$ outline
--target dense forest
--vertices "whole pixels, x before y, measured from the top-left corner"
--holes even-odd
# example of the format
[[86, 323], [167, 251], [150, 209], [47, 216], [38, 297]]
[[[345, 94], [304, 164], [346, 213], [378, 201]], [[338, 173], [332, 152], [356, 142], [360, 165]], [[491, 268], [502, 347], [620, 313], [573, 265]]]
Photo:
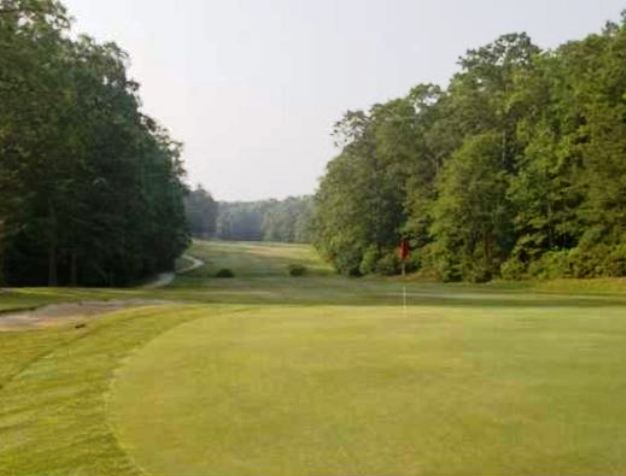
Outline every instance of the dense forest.
[[626, 276], [626, 11], [620, 24], [608, 23], [601, 33], [567, 43], [554, 50], [541, 51], [526, 34], [506, 34], [487, 46], [468, 51], [446, 89], [430, 84], [417, 85], [404, 97], [375, 105], [368, 111], [350, 111], [336, 124], [334, 135], [341, 152], [329, 165], [316, 196], [316, 246], [343, 273], [356, 275], [374, 272], [389, 274], [397, 273], [398, 259], [394, 250], [401, 239], [409, 239], [412, 249], [411, 268], [426, 276], [447, 280], [487, 281], [494, 278]]
[[183, 205], [185, 187], [181, 180], [184, 173], [180, 157], [181, 148], [156, 121], [142, 113], [137, 84], [127, 76], [127, 55], [114, 43], [99, 44], [88, 36], [74, 36], [65, 8], [56, 0], [1, 0], [0, 5], [0, 258], [3, 282], [13, 285], [29, 284], [125, 285], [151, 273], [171, 268], [174, 260], [189, 243]]
[[220, 202], [216, 226], [216, 237], [223, 240], [260, 241], [268, 241], [292, 243], [308, 243], [312, 241], [312, 233], [313, 201], [312, 197], [290, 197], [284, 200], [267, 200], [252, 202]]

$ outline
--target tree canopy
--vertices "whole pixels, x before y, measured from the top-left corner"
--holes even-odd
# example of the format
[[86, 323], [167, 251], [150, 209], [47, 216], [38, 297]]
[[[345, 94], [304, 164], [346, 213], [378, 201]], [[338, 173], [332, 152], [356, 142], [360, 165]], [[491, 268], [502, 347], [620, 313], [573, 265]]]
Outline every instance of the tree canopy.
[[198, 184], [194, 190], [190, 190], [185, 200], [185, 205], [186, 215], [192, 236], [199, 238], [210, 238], [215, 236], [216, 231], [219, 206], [210, 193], [204, 189], [202, 185]]
[[565, 44], [555, 50], [541, 51], [526, 34], [508, 34], [483, 47], [469, 51], [459, 62], [460, 69], [446, 89], [427, 84], [418, 85], [405, 96], [363, 111], [349, 111], [334, 127], [340, 154], [330, 162], [316, 195], [315, 244], [342, 274], [397, 273], [398, 265], [395, 249], [402, 238], [410, 239], [413, 250], [410, 268], [423, 274], [446, 280], [486, 281], [494, 278], [626, 276], [626, 13], [620, 23], [608, 23], [602, 32]]
[[181, 145], [170, 138], [166, 130], [142, 112], [138, 85], [127, 76], [127, 54], [113, 43], [99, 43], [87, 36], [72, 36], [66, 9], [55, 0], [0, 0], [0, 258], [5, 282], [12, 284], [37, 284], [124, 285], [151, 273], [170, 268], [174, 260], [188, 244], [188, 233], [184, 215], [183, 198], [186, 191], [182, 181]]

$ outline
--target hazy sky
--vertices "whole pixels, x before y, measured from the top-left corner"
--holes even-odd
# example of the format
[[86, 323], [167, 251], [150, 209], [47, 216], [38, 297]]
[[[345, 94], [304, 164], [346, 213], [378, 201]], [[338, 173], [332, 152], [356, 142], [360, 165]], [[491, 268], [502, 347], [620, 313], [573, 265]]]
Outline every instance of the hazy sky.
[[76, 28], [101, 40], [116, 41], [132, 56], [131, 76], [141, 83], [145, 111], [160, 120], [184, 146], [189, 183], [202, 182], [219, 200], [254, 199], [313, 193], [326, 164], [335, 154], [330, 136], [332, 125], [346, 109], [367, 108], [372, 104], [405, 94], [411, 86], [420, 82], [434, 82], [444, 85], [455, 70], [457, 58], [469, 48], [480, 46], [507, 32], [526, 31], [540, 47], [551, 47], [601, 29], [607, 19], [618, 20], [624, 0], [196, 0], [64, 0], [76, 21]]

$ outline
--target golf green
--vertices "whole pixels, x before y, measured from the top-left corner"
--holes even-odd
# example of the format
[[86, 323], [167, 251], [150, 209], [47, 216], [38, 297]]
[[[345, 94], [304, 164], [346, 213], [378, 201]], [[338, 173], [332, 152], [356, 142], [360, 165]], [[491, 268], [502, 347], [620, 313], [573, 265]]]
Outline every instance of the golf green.
[[168, 331], [135, 352], [115, 374], [108, 403], [108, 415], [119, 442], [132, 460], [149, 474], [187, 476], [297, 476], [495, 474], [619, 474], [626, 466], [626, 407], [617, 401], [626, 390], [623, 307], [601, 309], [505, 307], [484, 308], [414, 307], [404, 314], [400, 307], [265, 306], [223, 313], [212, 313]]

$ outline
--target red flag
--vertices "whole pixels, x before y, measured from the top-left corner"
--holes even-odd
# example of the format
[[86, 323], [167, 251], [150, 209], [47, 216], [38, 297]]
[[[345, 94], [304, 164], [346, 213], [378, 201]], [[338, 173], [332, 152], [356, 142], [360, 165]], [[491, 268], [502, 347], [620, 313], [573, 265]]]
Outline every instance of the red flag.
[[408, 240], [404, 239], [402, 240], [401, 241], [399, 251], [400, 257], [402, 261], [406, 261], [408, 258], [410, 254], [410, 248]]

